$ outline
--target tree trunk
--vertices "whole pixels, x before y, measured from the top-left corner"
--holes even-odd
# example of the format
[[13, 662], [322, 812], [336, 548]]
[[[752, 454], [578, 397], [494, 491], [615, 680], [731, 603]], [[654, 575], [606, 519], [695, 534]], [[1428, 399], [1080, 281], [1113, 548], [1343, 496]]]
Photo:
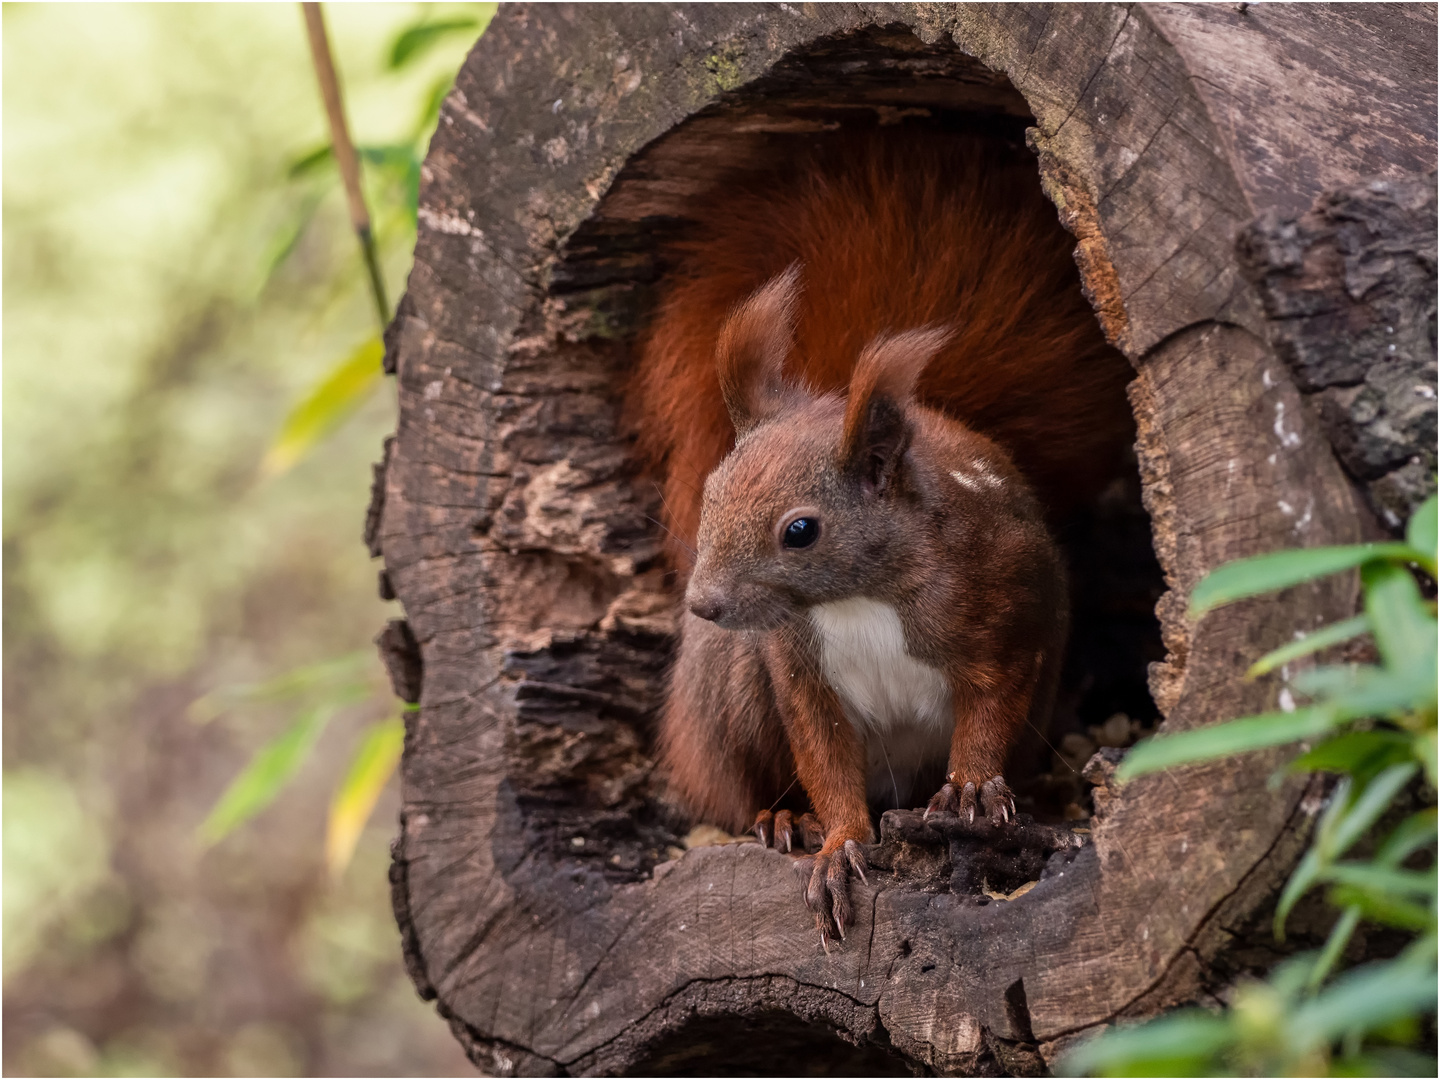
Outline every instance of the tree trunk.
[[[732, 169], [784, 156], [788, 139], [838, 124], [970, 117], [1029, 138], [1045, 188], [1074, 236], [1083, 285], [1109, 338], [1133, 362], [1138, 471], [1166, 589], [1157, 608], [1166, 656], [1150, 670], [1150, 692], [1169, 732], [1275, 707], [1279, 678], [1246, 684], [1239, 676], [1260, 652], [1356, 609], [1355, 581], [1334, 579], [1187, 621], [1184, 598], [1210, 568], [1278, 547], [1353, 542], [1385, 528], [1367, 509], [1413, 504], [1425, 478], [1372, 487], [1434, 442], [1434, 332], [1434, 233], [1434, 195], [1397, 194], [1390, 226], [1411, 236], [1360, 290], [1343, 274], [1352, 251], [1312, 218], [1294, 259], [1263, 244], [1325, 194], [1376, 177], [1398, 184], [1434, 168], [1435, 20], [1425, 6], [729, 4], [503, 6], [457, 78], [424, 166], [415, 267], [387, 341], [387, 365], [400, 379], [400, 420], [378, 472], [368, 539], [407, 615], [380, 642], [401, 694], [422, 707], [409, 718], [392, 889], [410, 971], [482, 1067], [503, 1074], [853, 1071], [1038, 1074], [1079, 1033], [1202, 995], [1227, 967], [1224, 950], [1286, 878], [1321, 799], [1301, 778], [1266, 787], [1284, 753], [1256, 754], [1109, 786], [1116, 750], [1093, 758], [1090, 832], [1034, 824], [1007, 834], [887, 813], [848, 941], [826, 953], [812, 930], [787, 856], [746, 843], [703, 844], [662, 800], [649, 740], [673, 638], [675, 590], [661, 566], [654, 488], [637, 479], [617, 424], [618, 387], [664, 266], [662, 240], [683, 232], [688, 209]], [[1361, 318], [1397, 319], [1417, 385], [1430, 386], [1427, 445], [1423, 393], [1396, 404], [1420, 443], [1352, 471], [1361, 493], [1331, 450], [1372, 413], [1345, 412], [1376, 361], [1363, 349], [1343, 378], [1296, 383], [1304, 319], [1285, 306], [1320, 262]], [[1260, 214], [1261, 221], [1239, 258], [1235, 238]], [[1311, 398], [1333, 391], [1344, 399], [1325, 413]]]

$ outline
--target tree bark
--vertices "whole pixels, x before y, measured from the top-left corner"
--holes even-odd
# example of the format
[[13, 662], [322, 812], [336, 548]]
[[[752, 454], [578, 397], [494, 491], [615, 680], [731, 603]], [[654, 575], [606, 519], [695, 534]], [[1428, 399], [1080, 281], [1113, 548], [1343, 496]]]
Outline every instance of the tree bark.
[[500, 1074], [785, 1072], [817, 1064], [866, 1071], [1038, 1074], [1077, 1035], [1201, 995], [1228, 940], [1273, 895], [1302, 848], [1321, 790], [1298, 779], [1266, 787], [1284, 752], [1252, 755], [1110, 786], [1114, 753], [1090, 763], [1096, 811], [1089, 834], [1034, 826], [1007, 839], [888, 813], [848, 941], [827, 953], [810, 927], [787, 856], [743, 842], [680, 849], [687, 826], [662, 802], [649, 728], [670, 651], [675, 597], [661, 567], [654, 491], [637, 479], [617, 424], [618, 384], [663, 265], [660, 240], [684, 228], [686, 208], [736, 167], [783, 155], [786, 138], [862, 115], [888, 123], [923, 110], [1029, 129], [1043, 185], [1077, 240], [1076, 263], [1102, 326], [1138, 371], [1131, 388], [1143, 495], [1167, 589], [1158, 609], [1167, 656], [1149, 683], [1168, 732], [1273, 707], [1280, 682], [1238, 677], [1260, 652], [1356, 609], [1355, 581], [1332, 579], [1186, 621], [1185, 596], [1205, 572], [1230, 559], [1280, 547], [1350, 542], [1378, 531], [1277, 347], [1273, 299], [1248, 281], [1235, 238], [1258, 215], [1294, 220], [1327, 192], [1370, 178], [1395, 181], [1435, 168], [1434, 10], [1418, 6], [730, 4], [503, 6], [457, 78], [424, 166], [415, 267], [387, 341], [387, 366], [400, 380], [400, 418], [378, 475], [367, 537], [407, 615], [381, 642], [401, 695], [421, 703], [408, 722], [392, 887], [410, 972], [481, 1066]]

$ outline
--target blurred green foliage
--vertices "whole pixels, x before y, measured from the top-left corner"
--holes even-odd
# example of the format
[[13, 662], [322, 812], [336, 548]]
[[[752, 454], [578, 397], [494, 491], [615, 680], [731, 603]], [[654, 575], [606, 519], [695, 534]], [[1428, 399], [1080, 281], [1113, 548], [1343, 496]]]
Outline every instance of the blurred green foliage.
[[[293, 717], [288, 727], [262, 747], [228, 787], [198, 830], [204, 843], [215, 843], [273, 802], [308, 757], [332, 714], [370, 694], [353, 680], [330, 683], [307, 676], [330, 669], [322, 663], [279, 678], [279, 682], [318, 698]], [[353, 414], [382, 382], [383, 343], [379, 335], [368, 338], [336, 363], [290, 410], [260, 466], [262, 476], [271, 477], [288, 471]], [[326, 839], [326, 861], [333, 876], [342, 872], [382, 789], [398, 766], [404, 727], [396, 720], [374, 723], [361, 737], [354, 757], [331, 802]], [[382, 229], [416, 228], [420, 165], [442, 101], [455, 76], [450, 71], [433, 80], [415, 124], [404, 143], [378, 147], [358, 146], [364, 176], [379, 176], [366, 203], [378, 198]], [[482, 25], [477, 18], [432, 19], [428, 13], [397, 33], [389, 49], [389, 70], [396, 71], [413, 65], [447, 38], [460, 34], [470, 40]], [[321, 174], [321, 183], [333, 187], [338, 178], [319, 167], [334, 164], [333, 147], [329, 144], [305, 154], [287, 170], [292, 180]], [[270, 265], [272, 274], [286, 260], [309, 224], [309, 216], [301, 216]], [[305, 193], [301, 215], [311, 215], [323, 195], [324, 187]], [[383, 283], [375, 283], [375, 300], [383, 312], [385, 305]], [[260, 694], [275, 697], [275, 679]]]
[[[417, 1000], [400, 967], [384, 877], [388, 824], [366, 829], [338, 886], [326, 888], [320, 831], [331, 790], [343, 785], [354, 749], [396, 716], [369, 639], [391, 611], [374, 596], [374, 570], [357, 536], [379, 441], [394, 423], [393, 390], [375, 377], [343, 426], [331, 415], [291, 470], [264, 476], [259, 466], [295, 404], [305, 402], [374, 331], [374, 314], [340, 191], [324, 164], [292, 179], [292, 165], [326, 139], [300, 13], [293, 5], [10, 5], [4, 8], [4, 228], [5, 1068], [10, 1074], [171, 1074], [446, 1071], [466, 1068], [447, 1030]], [[363, 146], [425, 148], [416, 118], [429, 115], [491, 9], [484, 5], [375, 4], [326, 8], [355, 136]], [[208, 850], [195, 834], [220, 793], [254, 755], [292, 725], [298, 699], [207, 699], [210, 723], [194, 724], [186, 705], [215, 688], [251, 686], [360, 649], [366, 700], [332, 711], [288, 798]], [[367, 170], [385, 276], [397, 294], [414, 246], [414, 169], [391, 154], [392, 166]], [[364, 928], [368, 961], [350, 971], [343, 994], [322, 957], [330, 924]], [[391, 67], [394, 42], [421, 24], [472, 20], [473, 29], [432, 35], [401, 69]]]
[[[1430, 802], [1436, 789], [1437, 643], [1436, 603], [1423, 594], [1415, 573], [1422, 572], [1432, 593], [1436, 575], [1437, 501], [1433, 495], [1410, 521], [1405, 542], [1277, 552], [1221, 566], [1199, 584], [1192, 595], [1191, 614], [1358, 567], [1364, 594], [1364, 613], [1275, 650], [1251, 667], [1259, 674], [1362, 635], [1373, 637], [1380, 663], [1328, 665], [1298, 673], [1288, 684], [1311, 701], [1296, 708], [1147, 740], [1130, 751], [1117, 773], [1119, 781], [1193, 762], [1319, 737], [1325, 740], [1290, 763], [1285, 772], [1326, 772], [1340, 775], [1308, 849], [1278, 899], [1274, 933], [1283, 940], [1286, 920], [1305, 892], [1328, 885], [1327, 898], [1341, 913], [1321, 950], [1291, 957], [1265, 981], [1241, 984], [1223, 1014], [1194, 1009], [1103, 1034], [1072, 1052], [1060, 1066], [1069, 1075], [1434, 1075], [1436, 1059], [1410, 1050], [1425, 1020], [1434, 1025], [1437, 981], [1436, 807], [1410, 812], [1388, 829], [1368, 858], [1346, 858], [1397, 805], [1413, 779], [1423, 773]], [[1366, 964], [1329, 978], [1362, 919], [1417, 935], [1396, 958]]]

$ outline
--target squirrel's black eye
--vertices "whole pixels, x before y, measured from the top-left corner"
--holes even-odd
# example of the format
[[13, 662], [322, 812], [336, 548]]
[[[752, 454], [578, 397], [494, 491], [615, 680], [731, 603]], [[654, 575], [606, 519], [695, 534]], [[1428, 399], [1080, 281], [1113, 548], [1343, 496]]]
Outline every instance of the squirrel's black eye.
[[788, 548], [806, 548], [815, 542], [819, 534], [819, 523], [817, 519], [805, 517], [801, 517], [790, 523], [784, 531], [782, 544]]

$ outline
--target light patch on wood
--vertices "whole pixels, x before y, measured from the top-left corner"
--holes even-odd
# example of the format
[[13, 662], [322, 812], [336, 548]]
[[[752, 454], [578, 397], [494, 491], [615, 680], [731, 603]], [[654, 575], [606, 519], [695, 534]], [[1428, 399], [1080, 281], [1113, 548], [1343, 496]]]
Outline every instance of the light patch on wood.
[[[999, 901], [1009, 901], [1017, 899], [1030, 891], [1038, 884], [1038, 880], [1032, 880], [1020, 886], [1009, 893], [998, 892], [985, 888], [981, 890], [986, 896]], [[1088, 835], [1089, 830], [1082, 830]]]

